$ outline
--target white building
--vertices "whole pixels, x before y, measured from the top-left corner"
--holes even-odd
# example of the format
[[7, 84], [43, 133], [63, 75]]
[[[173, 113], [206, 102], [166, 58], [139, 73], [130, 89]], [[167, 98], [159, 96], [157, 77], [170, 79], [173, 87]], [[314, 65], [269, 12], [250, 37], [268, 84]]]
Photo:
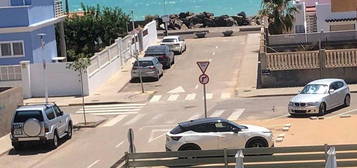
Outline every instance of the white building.
[[[296, 33], [307, 33], [325, 31], [323, 32], [334, 31], [356, 30], [356, 25], [357, 21], [356, 18], [357, 14], [356, 11], [352, 11], [349, 9], [343, 10], [343, 6], [351, 5], [349, 4], [343, 4], [346, 2], [339, 0], [295, 0], [293, 3], [296, 8], [297, 8], [299, 12], [295, 14], [295, 18], [293, 32]], [[339, 10], [337, 11], [334, 9], [338, 6]]]

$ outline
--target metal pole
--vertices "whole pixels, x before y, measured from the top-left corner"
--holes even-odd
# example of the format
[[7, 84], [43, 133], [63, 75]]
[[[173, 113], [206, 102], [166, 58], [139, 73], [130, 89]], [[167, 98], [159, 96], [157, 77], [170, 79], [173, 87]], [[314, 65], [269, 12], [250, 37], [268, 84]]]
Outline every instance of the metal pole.
[[[46, 61], [44, 57], [45, 56], [42, 56], [43, 69], [43, 73], [45, 92], [45, 103], [48, 104], [48, 93], [47, 78], [47, 70], [46, 70], [47, 68]], [[44, 36], [47, 34], [41, 33], [37, 35], [40, 37], [41, 46], [41, 50], [43, 50], [44, 49], [45, 45]], [[42, 52], [43, 55], [43, 51]]]
[[138, 55], [137, 47], [137, 43], [136, 32], [134, 31], [135, 27], [134, 20], [134, 14], [133, 10], [131, 10], [132, 18], [132, 23], [134, 38], [134, 42], [135, 50], [134, 54], [135, 54], [139, 69], [139, 75], [141, 86], [142, 93], [144, 93], [144, 89], [142, 77], [142, 71], [140, 67], [140, 63], [138, 57], [139, 53]]
[[84, 97], [84, 91], [83, 80], [83, 76], [82, 69], [80, 69], [81, 86], [82, 98], [82, 107], [83, 111], [84, 123], [86, 126], [86, 114], [85, 110]]
[[144, 93], [144, 89], [142, 77], [142, 73], [139, 58], [138, 60], [138, 55], [136, 55], [136, 59], [138, 64], [139, 72], [139, 78], [140, 80], [142, 93]]
[[206, 87], [204, 83], [203, 85], [204, 99], [204, 106], [205, 118], [207, 118], [207, 110], [206, 97]]

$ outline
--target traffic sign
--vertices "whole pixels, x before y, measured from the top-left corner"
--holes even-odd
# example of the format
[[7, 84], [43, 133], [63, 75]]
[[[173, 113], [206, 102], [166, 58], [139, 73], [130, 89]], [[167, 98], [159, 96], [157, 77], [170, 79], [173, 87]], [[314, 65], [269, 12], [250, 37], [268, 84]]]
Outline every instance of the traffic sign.
[[197, 64], [202, 72], [204, 74], [207, 69], [210, 62], [208, 61], [201, 61], [197, 62]]
[[199, 76], [199, 80], [201, 84], [207, 84], [209, 82], [209, 78], [208, 75], [204, 74], [202, 74]]

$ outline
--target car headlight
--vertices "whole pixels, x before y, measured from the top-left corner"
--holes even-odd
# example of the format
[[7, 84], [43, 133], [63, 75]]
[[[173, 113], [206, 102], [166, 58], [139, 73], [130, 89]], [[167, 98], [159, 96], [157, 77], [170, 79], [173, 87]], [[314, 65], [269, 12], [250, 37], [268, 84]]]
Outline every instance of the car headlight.
[[307, 103], [307, 106], [317, 106], [321, 103], [319, 102], [311, 102]]

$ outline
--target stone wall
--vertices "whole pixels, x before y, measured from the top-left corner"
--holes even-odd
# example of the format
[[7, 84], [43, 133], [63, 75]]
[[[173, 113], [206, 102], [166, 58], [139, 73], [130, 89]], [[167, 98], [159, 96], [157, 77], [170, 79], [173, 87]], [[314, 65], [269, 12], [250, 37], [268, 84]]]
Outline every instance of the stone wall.
[[14, 113], [18, 105], [24, 104], [23, 103], [23, 99], [22, 90], [19, 86], [15, 88], [5, 88], [7, 89], [0, 88], [0, 137], [1, 137], [9, 133], [11, 128], [11, 120]]

